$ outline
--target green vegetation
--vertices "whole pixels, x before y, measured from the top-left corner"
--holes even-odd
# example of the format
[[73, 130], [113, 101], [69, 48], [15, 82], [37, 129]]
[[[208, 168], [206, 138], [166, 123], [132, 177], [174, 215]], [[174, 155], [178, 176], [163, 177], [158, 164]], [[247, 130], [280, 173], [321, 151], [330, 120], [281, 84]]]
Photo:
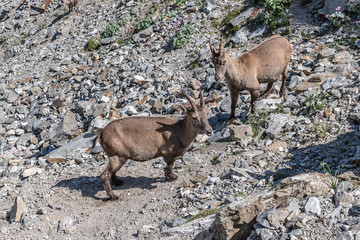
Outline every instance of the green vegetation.
[[334, 173], [334, 175], [332, 175], [332, 172], [330, 168], [327, 163], [323, 163], [325, 162], [321, 163], [321, 167], [322, 166], [324, 170], [324, 174], [328, 175], [331, 183], [331, 187], [335, 190], [336, 190], [338, 183], [338, 178], [340, 171], [340, 167], [339, 165], [337, 169]]
[[236, 196], [243, 196], [245, 194], [243, 192], [240, 192], [236, 193]]
[[346, 8], [347, 6], [347, 13], [351, 16], [358, 17], [360, 14], [360, 0], [353, 0], [348, 2]]
[[152, 19], [153, 15], [152, 14], [148, 14], [148, 15], [134, 26], [134, 29], [133, 34], [135, 34], [149, 27], [153, 24], [154, 24], [153, 20]]
[[227, 37], [229, 37], [239, 30], [240, 30], [240, 27], [237, 25], [233, 26], [231, 23], [231, 19], [232, 20], [240, 14], [240, 9], [235, 9], [231, 11], [224, 17], [224, 18], [221, 23], [221, 25], [225, 27], [224, 34]]
[[270, 114], [273, 113], [282, 113], [283, 111], [283, 106], [280, 104], [276, 104], [275, 103], [276, 107], [275, 109], [261, 109], [256, 111], [256, 112], [249, 115], [246, 121], [246, 124], [250, 124], [252, 127], [252, 129], [254, 136], [257, 136], [259, 132], [261, 127], [264, 128], [265, 128], [266, 121]]
[[257, 27], [260, 25], [267, 25], [273, 30], [281, 27], [288, 26], [290, 23], [289, 19], [291, 18], [291, 15], [288, 13], [286, 8], [288, 7], [291, 1], [292, 0], [265, 0], [267, 1], [262, 0], [264, 1], [259, 1], [259, 3], [263, 7], [258, 11], [258, 15], [252, 20], [250, 20], [250, 23]]
[[8, 37], [4, 35], [0, 35], [0, 45], [3, 44], [5, 44], [8, 38], [6, 38]]
[[336, 8], [339, 9], [334, 13], [329, 16], [328, 15], [328, 19], [331, 25], [336, 28], [340, 28], [345, 23], [350, 21], [350, 18], [344, 14], [345, 13], [340, 11], [340, 7]]
[[188, 42], [192, 33], [194, 32], [194, 28], [190, 27], [192, 26], [185, 25], [187, 26], [184, 26], [175, 33], [175, 36], [174, 36], [172, 45], [174, 49], [176, 49], [183, 48]]
[[187, 1], [185, 0], [177, 0], [175, 5], [179, 7], [180, 6]]
[[191, 70], [200, 66], [199, 62], [197, 61], [199, 60], [196, 60], [192, 62], [189, 67]]
[[186, 223], [190, 222], [197, 219], [206, 217], [210, 215], [215, 214], [223, 208], [227, 206], [227, 204], [223, 205], [223, 206], [211, 209], [207, 209], [187, 219]]
[[90, 37], [90, 38], [87, 43], [85, 49], [87, 51], [93, 51], [99, 48], [100, 44], [100, 42], [98, 38], [96, 37]]
[[118, 21], [120, 22], [113, 22], [108, 24], [105, 29], [102, 35], [103, 35], [104, 38], [115, 37], [113, 36], [118, 36], [120, 29], [121, 28], [123, 24], [122, 21]]
[[327, 135], [325, 134], [330, 131], [330, 126], [329, 128], [328, 124], [324, 123], [315, 123], [312, 129], [312, 131], [316, 136], [316, 138], [323, 138]]
[[38, 31], [40, 31], [45, 28], [47, 23], [46, 19], [42, 22], [44, 23], [39, 24], [38, 29]]
[[319, 89], [316, 93], [311, 95], [306, 99], [305, 104], [305, 111], [307, 115], [313, 115], [319, 111], [327, 107], [328, 105], [328, 99], [329, 95], [327, 93], [320, 90]]

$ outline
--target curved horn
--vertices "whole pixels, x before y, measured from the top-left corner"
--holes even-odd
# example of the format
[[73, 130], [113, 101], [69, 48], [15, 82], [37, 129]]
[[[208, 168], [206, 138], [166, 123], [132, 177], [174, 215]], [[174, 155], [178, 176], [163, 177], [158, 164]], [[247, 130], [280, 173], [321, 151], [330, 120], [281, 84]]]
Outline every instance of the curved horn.
[[200, 91], [200, 107], [204, 107], [205, 103], [203, 95], [203, 93], [204, 92]]
[[193, 110], [196, 110], [196, 106], [192, 98], [186, 94], [184, 92], [183, 94], [188, 100]]
[[219, 48], [219, 52], [221, 56], [224, 54], [224, 46], [223, 37], [221, 37], [220, 45]]

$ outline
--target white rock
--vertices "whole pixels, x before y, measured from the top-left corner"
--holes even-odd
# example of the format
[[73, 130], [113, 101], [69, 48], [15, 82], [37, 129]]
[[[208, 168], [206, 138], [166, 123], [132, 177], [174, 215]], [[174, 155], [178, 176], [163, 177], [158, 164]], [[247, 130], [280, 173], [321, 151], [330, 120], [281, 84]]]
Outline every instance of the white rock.
[[37, 167], [33, 167], [31, 168], [25, 169], [22, 175], [24, 178], [25, 178], [36, 175], [38, 173], [38, 169]]
[[318, 199], [319, 198], [314, 197], [310, 197], [308, 201], [305, 206], [305, 212], [309, 214], [310, 213], [316, 214], [317, 216], [321, 215], [321, 208], [320, 203]]

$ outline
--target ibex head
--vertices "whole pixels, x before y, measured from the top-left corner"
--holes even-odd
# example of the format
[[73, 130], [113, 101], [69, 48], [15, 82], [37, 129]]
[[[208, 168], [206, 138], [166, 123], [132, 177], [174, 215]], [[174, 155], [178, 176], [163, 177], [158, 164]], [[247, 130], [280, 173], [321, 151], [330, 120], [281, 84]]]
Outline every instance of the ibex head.
[[190, 104], [191, 108], [192, 109], [185, 109], [185, 107], [183, 107], [187, 115], [191, 121], [192, 126], [202, 132], [208, 135], [212, 134], [213, 130], [208, 121], [207, 117], [208, 113], [207, 109], [205, 105], [204, 97], [202, 92], [200, 92], [200, 104], [196, 105], [194, 101], [191, 97], [184, 93], [183, 95], [187, 98]]
[[218, 52], [212, 44], [211, 41], [211, 37], [209, 40], [210, 49], [212, 53], [212, 61], [215, 67], [215, 72], [216, 70], [215, 76], [215, 80], [218, 81], [222, 80], [226, 72], [228, 59], [230, 56], [231, 49], [232, 45], [232, 43], [231, 43], [226, 51], [224, 51], [224, 47], [223, 38], [221, 38], [219, 49]]

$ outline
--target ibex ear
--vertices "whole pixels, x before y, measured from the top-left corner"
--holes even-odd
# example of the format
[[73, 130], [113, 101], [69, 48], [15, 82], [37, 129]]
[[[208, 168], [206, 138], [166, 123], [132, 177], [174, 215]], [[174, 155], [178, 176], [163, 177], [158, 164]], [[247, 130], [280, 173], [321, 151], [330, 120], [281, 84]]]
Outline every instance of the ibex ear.
[[183, 106], [183, 105], [179, 105], [179, 106], [185, 114], [186, 113], [189, 111]]
[[218, 53], [214, 46], [213, 46], [211, 42], [211, 38], [209, 38], [209, 43], [210, 49], [212, 53], [212, 55], [217, 55]]
[[226, 54], [229, 55], [230, 55], [232, 46], [232, 42], [231, 41], [226, 51]]
[[200, 107], [204, 107], [205, 103], [203, 95], [203, 93], [204, 92], [200, 91]]

